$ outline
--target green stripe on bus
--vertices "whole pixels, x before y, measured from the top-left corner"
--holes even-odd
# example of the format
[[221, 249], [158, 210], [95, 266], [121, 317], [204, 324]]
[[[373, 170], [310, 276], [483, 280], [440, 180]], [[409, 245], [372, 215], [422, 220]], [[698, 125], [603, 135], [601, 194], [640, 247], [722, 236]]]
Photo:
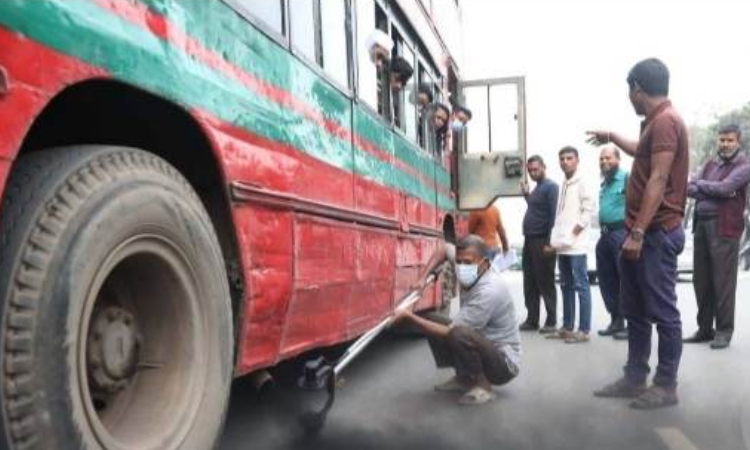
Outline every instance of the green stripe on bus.
[[[350, 100], [289, 53], [288, 49], [268, 38], [222, 1], [198, 1], [166, 2], [162, 0], [140, 0], [154, 11], [168, 17], [173, 21], [179, 19], [182, 23], [175, 24], [184, 30], [188, 30], [191, 37], [248, 73], [282, 88], [346, 128], [351, 124], [341, 117], [342, 108], [351, 104]], [[397, 149], [396, 157], [430, 178], [435, 179], [432, 170], [423, 170], [426, 162], [434, 164], [433, 160], [416, 146], [404, 139], [402, 148]], [[381, 149], [386, 150], [390, 143], [390, 130], [382, 121], [374, 120], [366, 123], [365, 128], [355, 128], [355, 132], [361, 135]], [[221, 24], [222, 32], [218, 33], [216, 24]], [[447, 187], [449, 183], [440, 182]]]

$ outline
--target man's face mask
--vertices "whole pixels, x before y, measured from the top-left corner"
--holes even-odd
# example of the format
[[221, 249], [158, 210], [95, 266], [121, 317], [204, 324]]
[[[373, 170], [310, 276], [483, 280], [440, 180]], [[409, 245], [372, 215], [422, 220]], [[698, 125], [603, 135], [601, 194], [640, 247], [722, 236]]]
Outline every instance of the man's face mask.
[[451, 123], [451, 129], [455, 132], [457, 133], [462, 131], [465, 127], [465, 125], [462, 121], [458, 119], [454, 119]]
[[471, 289], [481, 276], [482, 276], [486, 270], [479, 269], [487, 258], [483, 258], [477, 263], [456, 263], [456, 272], [459, 283], [464, 289]]
[[471, 287], [477, 280], [479, 275], [478, 270], [479, 264], [456, 264], [456, 271], [458, 280], [462, 287], [467, 288]]

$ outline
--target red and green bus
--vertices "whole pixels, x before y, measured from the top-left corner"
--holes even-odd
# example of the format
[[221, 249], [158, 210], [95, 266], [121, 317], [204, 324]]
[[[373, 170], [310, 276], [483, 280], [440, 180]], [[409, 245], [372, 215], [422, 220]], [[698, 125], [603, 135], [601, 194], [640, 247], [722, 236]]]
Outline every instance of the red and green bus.
[[[460, 83], [460, 3], [453, 0], [1, 0], [0, 9], [0, 447], [15, 450], [88, 449], [131, 450], [212, 448], [221, 429], [232, 378], [268, 368], [307, 351], [352, 340], [391, 312], [439, 241], [455, 235], [457, 198], [462, 208], [484, 207], [500, 195], [516, 195], [524, 153], [523, 80], [517, 78]], [[462, 137], [455, 153], [418, 144], [419, 113], [412, 96], [420, 82], [434, 87], [436, 99], [463, 98], [475, 110], [469, 139]], [[392, 119], [377, 114], [383, 93], [364, 47], [364, 40], [375, 27], [388, 32], [395, 42], [394, 52], [411, 62], [415, 70]], [[437, 286], [424, 294], [418, 308], [426, 310], [442, 306]]]

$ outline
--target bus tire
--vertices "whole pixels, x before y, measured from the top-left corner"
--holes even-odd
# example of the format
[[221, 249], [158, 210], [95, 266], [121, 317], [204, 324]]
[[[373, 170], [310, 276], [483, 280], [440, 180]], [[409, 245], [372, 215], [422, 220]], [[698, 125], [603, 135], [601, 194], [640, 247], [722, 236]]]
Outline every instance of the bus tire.
[[221, 251], [210, 220], [195, 192], [179, 172], [158, 156], [136, 149], [106, 146], [79, 146], [49, 149], [23, 155], [15, 162], [0, 211], [0, 448], [16, 450], [84, 449], [89, 450], [203, 450], [215, 447], [224, 420], [232, 374], [232, 323], [229, 291]]

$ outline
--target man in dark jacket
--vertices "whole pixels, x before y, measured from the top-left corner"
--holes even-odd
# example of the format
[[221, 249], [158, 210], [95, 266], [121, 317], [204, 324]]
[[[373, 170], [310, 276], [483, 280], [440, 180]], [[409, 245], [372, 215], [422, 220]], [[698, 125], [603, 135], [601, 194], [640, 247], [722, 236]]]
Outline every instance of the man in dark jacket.
[[526, 321], [519, 326], [522, 331], [530, 331], [539, 329], [540, 311], [540, 296], [544, 299], [546, 318], [544, 325], [540, 332], [545, 333], [552, 333], [556, 331], [556, 302], [555, 269], [556, 257], [554, 252], [546, 252], [545, 247], [549, 246], [551, 230], [554, 224], [558, 197], [558, 185], [546, 177], [544, 160], [537, 154], [527, 160], [527, 170], [531, 179], [536, 183], [536, 187], [532, 192], [526, 182], [521, 185], [527, 204], [527, 209], [523, 222], [524, 243], [522, 260], [525, 304], [527, 311]]
[[740, 151], [741, 130], [737, 125], [729, 125], [720, 129], [718, 139], [718, 154], [705, 165], [688, 185], [688, 195], [696, 200], [693, 226], [694, 236], [694, 266], [693, 281], [698, 307], [698, 330], [683, 342], [690, 343], [711, 342], [711, 349], [722, 349], [728, 347], [733, 333], [738, 261], [739, 243], [744, 227], [744, 212], [746, 201], [746, 189], [750, 181], [750, 162]]

